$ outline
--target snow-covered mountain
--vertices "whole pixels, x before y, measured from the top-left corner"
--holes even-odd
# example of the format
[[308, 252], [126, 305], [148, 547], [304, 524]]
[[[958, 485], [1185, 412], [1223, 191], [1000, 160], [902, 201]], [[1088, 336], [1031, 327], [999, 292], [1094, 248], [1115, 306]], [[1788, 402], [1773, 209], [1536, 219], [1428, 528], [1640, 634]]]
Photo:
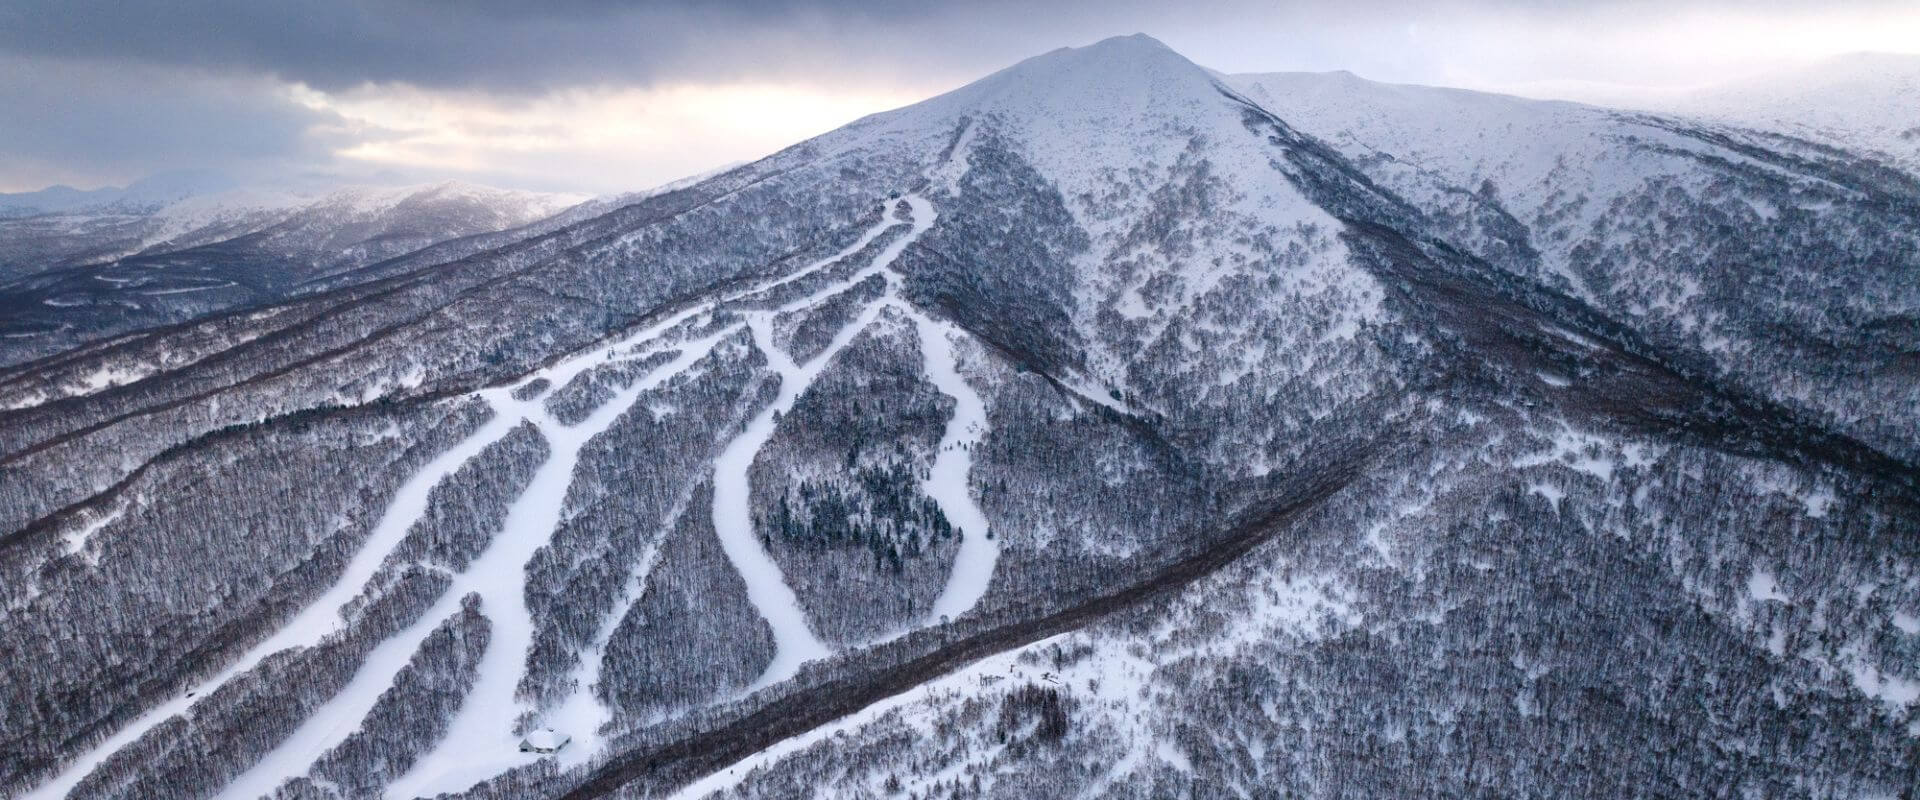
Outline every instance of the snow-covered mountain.
[[173, 197], [144, 182], [99, 204], [63, 212], [0, 220], [0, 307], [8, 311], [0, 327], [0, 363], [10, 364], [50, 355], [89, 341], [279, 299], [310, 284], [452, 240], [521, 227], [549, 217], [585, 199], [576, 196], [522, 192], [453, 182], [400, 188], [350, 187], [314, 194], [238, 189]]
[[231, 178], [213, 170], [178, 170], [152, 175], [124, 187], [107, 187], [90, 190], [81, 190], [62, 185], [32, 192], [0, 193], [0, 218], [6, 218], [86, 211], [132, 213], [149, 212], [188, 198], [232, 190], [236, 185]]
[[1896, 796], [1912, 787], [1920, 729], [1920, 443], [1920, 284], [1920, 185], [1900, 171], [1774, 132], [1326, 75], [1220, 76], [1139, 35], [1041, 55], [933, 100], [866, 119], [723, 174], [368, 264], [264, 306], [215, 314], [0, 371], [0, 647], [30, 665], [0, 677], [0, 786], [30, 798], [868, 796]]
[[1858, 53], [1824, 60], [1804, 67], [1679, 95], [1661, 106], [1666, 110], [1780, 133], [1861, 153], [1920, 176], [1920, 54]]
[[[1302, 131], [1330, 144], [1371, 181], [1413, 204], [1447, 239], [1506, 271], [1591, 306], [1690, 373], [1736, 385], [1742, 393], [1783, 402], [1882, 448], [1916, 459], [1914, 427], [1880, 413], [1881, 401], [1920, 403], [1910, 365], [1920, 343], [1902, 317], [1919, 287], [1907, 270], [1912, 198], [1920, 178], [1765, 132], [1585, 106], [1438, 88], [1386, 85], [1338, 73], [1233, 76], [1225, 80]], [[1920, 105], [1906, 113], [1920, 124]]]

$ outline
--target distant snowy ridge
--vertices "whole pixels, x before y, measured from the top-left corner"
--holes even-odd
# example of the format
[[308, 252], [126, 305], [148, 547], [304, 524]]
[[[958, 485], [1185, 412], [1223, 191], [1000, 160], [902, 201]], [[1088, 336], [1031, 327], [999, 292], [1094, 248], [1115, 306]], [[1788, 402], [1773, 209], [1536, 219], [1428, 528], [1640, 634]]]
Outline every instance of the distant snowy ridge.
[[1837, 57], [1752, 79], [1682, 94], [1655, 106], [1659, 110], [1776, 131], [1879, 157], [1913, 174], [1920, 175], [1920, 54], [1859, 53]]
[[[1141, 35], [1042, 54], [951, 92], [665, 190], [601, 199], [516, 227], [439, 240], [447, 220], [498, 220], [459, 202], [394, 203], [393, 228], [359, 222], [357, 201], [216, 244], [49, 270], [15, 294], [51, 324], [158, 295], [172, 321], [0, 369], [0, 648], [37, 668], [0, 672], [0, 794], [94, 800], [665, 797], [1161, 797], [1656, 796], [1896, 797], [1910, 785], [1920, 697], [1920, 420], [1919, 184], [1859, 154], [1725, 122], [1320, 75], [1218, 75]], [[569, 740], [558, 752], [521, 752], [522, 736], [546, 728]]]

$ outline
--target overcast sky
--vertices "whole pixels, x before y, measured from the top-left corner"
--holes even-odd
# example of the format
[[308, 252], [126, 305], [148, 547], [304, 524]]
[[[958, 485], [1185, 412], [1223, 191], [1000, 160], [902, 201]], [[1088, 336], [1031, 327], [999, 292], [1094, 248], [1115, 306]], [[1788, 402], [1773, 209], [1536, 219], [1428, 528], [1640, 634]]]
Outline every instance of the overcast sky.
[[1347, 69], [1369, 78], [1582, 99], [1631, 98], [1740, 78], [1856, 51], [1920, 52], [1920, 2], [1777, 0], [1600, 0], [1372, 0], [1115, 2], [978, 0], [949, 4], [855, 0], [722, 0], [694, 3], [581, 0], [442, 2], [438, 0], [0, 0], [0, 191], [117, 185], [160, 171], [211, 167], [246, 182], [409, 182], [458, 178], [511, 187], [596, 193], [636, 189], [760, 155], [862, 116], [940, 93], [1032, 54], [1125, 33], [1147, 32], [1204, 66], [1231, 72]]

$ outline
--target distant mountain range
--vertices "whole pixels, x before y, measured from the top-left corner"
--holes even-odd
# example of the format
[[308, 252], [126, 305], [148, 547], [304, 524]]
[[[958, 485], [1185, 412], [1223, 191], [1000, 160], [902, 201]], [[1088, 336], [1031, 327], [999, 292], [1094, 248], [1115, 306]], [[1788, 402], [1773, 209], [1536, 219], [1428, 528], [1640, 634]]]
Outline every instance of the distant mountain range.
[[110, 187], [86, 190], [60, 185], [36, 191], [20, 193], [0, 193], [0, 218], [18, 217], [67, 212], [116, 210], [127, 213], [149, 212], [190, 197], [208, 195], [235, 188], [237, 184], [228, 176], [212, 170], [182, 170], [153, 175], [122, 188]]
[[352, 187], [311, 194], [235, 189], [199, 193], [193, 188], [215, 185], [203, 178], [173, 177], [140, 182], [123, 191], [61, 193], [58, 188], [36, 193], [41, 201], [70, 194], [89, 198], [62, 210], [0, 219], [0, 353], [0, 364], [16, 363], [56, 353], [90, 341], [240, 307], [251, 307], [299, 293], [312, 281], [339, 281], [342, 275], [443, 242], [521, 227], [551, 216], [587, 198], [502, 190], [458, 182], [395, 188]]
[[[1920, 107], [1858, 109], [1863, 97], [1907, 97], [1898, 68], [1833, 68], [1798, 93], [1732, 94], [1685, 114], [1611, 109], [1319, 74], [1221, 75], [1139, 35], [1046, 53], [923, 103], [869, 117], [752, 163], [661, 190], [581, 203], [455, 187], [341, 196], [292, 207], [173, 204], [109, 231], [97, 213], [29, 216], [1, 227], [7, 322], [23, 349], [0, 372], [0, 644], [19, 667], [0, 673], [0, 793], [27, 798], [1174, 797], [1906, 797], [1920, 781], [1920, 174], [1896, 146]], [[203, 306], [145, 305], [207, 293]]]
[[1680, 95], [1664, 105], [1665, 110], [1722, 120], [1735, 125], [1774, 131], [1858, 152], [1913, 173], [1920, 173], [1920, 122], [1913, 110], [1920, 105], [1920, 56], [1877, 53], [1861, 53], [1822, 61], [1809, 67]]

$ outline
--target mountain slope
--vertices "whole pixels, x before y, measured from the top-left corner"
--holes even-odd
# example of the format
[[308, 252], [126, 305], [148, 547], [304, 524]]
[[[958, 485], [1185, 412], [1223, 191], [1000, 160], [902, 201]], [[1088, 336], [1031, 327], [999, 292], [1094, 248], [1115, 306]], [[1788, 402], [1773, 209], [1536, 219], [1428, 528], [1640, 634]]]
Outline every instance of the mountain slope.
[[178, 170], [149, 176], [123, 188], [107, 187], [91, 190], [79, 190], [62, 184], [38, 191], [0, 194], [0, 218], [35, 216], [47, 214], [109, 211], [131, 214], [154, 211], [181, 200], [231, 189], [234, 182], [226, 176], [212, 170]]
[[1828, 59], [1800, 68], [1682, 95], [1666, 105], [1667, 110], [1752, 128], [1770, 130], [1853, 151], [1920, 175], [1920, 109], [1920, 56], [1886, 53], [1857, 53]]
[[7, 321], [0, 329], [0, 363], [19, 363], [132, 330], [187, 320], [216, 310], [256, 305], [281, 298], [309, 281], [377, 263], [445, 241], [522, 226], [554, 214], [579, 198], [504, 191], [460, 183], [396, 189], [342, 189], [316, 197], [240, 190], [191, 196], [148, 205], [132, 205], [124, 196], [108, 206], [0, 221], [0, 306], [8, 310]]
[[[756, 163], [579, 219], [432, 249], [259, 310], [212, 315], [0, 373], [0, 559], [8, 650], [46, 667], [0, 678], [0, 785], [32, 797], [606, 797], [732, 788], [745, 795], [1085, 796], [1511, 794], [1534, 796], [1898, 793], [1920, 742], [1920, 537], [1912, 423], [1865, 421], [1910, 393], [1913, 378], [1847, 389], [1877, 353], [1794, 350], [1763, 364], [1766, 345], [1821, 335], [1884, 336], [1871, 320], [1914, 313], [1910, 286], [1800, 256], [1822, 247], [1911, 272], [1910, 230], [1876, 225], [1913, 199], [1904, 184], [1836, 155], [1817, 161], [1663, 120], [1465, 95], [1390, 107], [1366, 86], [1311, 95], [1222, 80], [1143, 36], [1042, 55], [929, 102], [862, 120]], [[1780, 264], [1669, 258], [1667, 237], [1716, 230], [1728, 208], [1764, 203], [1793, 227], [1749, 229], [1743, 246]], [[1507, 140], [1465, 149], [1460, 118], [1562, 135], [1532, 157]], [[1642, 301], [1683, 279], [1701, 284], [1679, 322]], [[572, 739], [555, 755], [519, 752], [520, 737], [548, 727]]]
[[1640, 349], [1699, 379], [1725, 383], [1741, 394], [1779, 403], [1906, 460], [1915, 459], [1916, 429], [1889, 409], [1918, 400], [1913, 364], [1920, 345], [1908, 323], [1920, 301], [1906, 267], [1917, 244], [1912, 227], [1901, 222], [1920, 209], [1920, 180], [1876, 166], [1766, 134], [1588, 107], [1445, 89], [1378, 84], [1338, 73], [1234, 76], [1229, 81], [1291, 123], [1334, 146], [1369, 178], [1417, 205], [1444, 236], [1505, 272], [1584, 302], [1632, 331]]

